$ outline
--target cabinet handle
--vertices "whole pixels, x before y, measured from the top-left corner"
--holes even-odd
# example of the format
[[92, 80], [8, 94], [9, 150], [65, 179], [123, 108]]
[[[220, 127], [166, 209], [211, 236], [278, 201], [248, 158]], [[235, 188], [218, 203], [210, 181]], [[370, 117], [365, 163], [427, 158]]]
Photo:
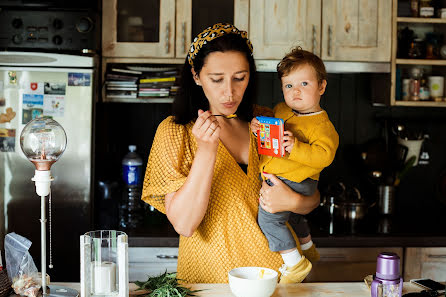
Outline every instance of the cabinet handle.
[[328, 33], [327, 50], [327, 55], [330, 56], [331, 56], [331, 48], [332, 44], [331, 46], [332, 40], [332, 32], [331, 25], [329, 25], [328, 28]]
[[183, 53], [186, 53], [187, 49], [186, 44], [186, 22], [183, 22], [182, 25], [182, 43]]
[[170, 22], [167, 22], [166, 25], [166, 31], [165, 44], [166, 54], [168, 54], [170, 50], [170, 45], [169, 41], [170, 33]]
[[160, 259], [178, 259], [178, 256], [176, 255], [164, 255], [163, 254], [155, 256]]
[[430, 255], [432, 254], [428, 255], [428, 258], [445, 259], [446, 257], [446, 255]]
[[316, 37], [316, 27], [314, 24], [312, 27], [312, 53], [315, 54], [317, 44]]

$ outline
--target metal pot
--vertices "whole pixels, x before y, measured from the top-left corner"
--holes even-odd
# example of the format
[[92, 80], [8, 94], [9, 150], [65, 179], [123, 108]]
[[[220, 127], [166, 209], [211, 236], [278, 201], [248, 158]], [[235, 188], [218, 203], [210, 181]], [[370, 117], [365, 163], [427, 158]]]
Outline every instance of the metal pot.
[[330, 218], [339, 217], [345, 220], [353, 221], [362, 219], [366, 214], [369, 208], [373, 207], [376, 203], [370, 204], [362, 198], [360, 191], [356, 187], [347, 187], [341, 182], [330, 187], [329, 192], [325, 197], [324, 195], [321, 205], [330, 216]]
[[345, 220], [350, 220], [350, 221], [362, 219], [365, 215], [369, 207], [366, 203], [362, 202], [341, 202], [338, 207], [339, 211], [339, 215]]
[[345, 195], [346, 199], [343, 201], [338, 201], [338, 211], [340, 216], [345, 220], [353, 221], [360, 220], [365, 216], [369, 208], [373, 207], [376, 202], [371, 204], [367, 203], [362, 197], [359, 190], [355, 187], [350, 188], [350, 192], [348, 188]]

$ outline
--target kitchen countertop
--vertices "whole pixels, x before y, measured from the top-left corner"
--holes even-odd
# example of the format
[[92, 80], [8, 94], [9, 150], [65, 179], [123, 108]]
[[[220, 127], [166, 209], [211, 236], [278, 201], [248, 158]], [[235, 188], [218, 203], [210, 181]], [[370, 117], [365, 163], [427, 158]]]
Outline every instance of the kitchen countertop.
[[[353, 282], [349, 283], [311, 283], [289, 284], [285, 285], [279, 284], [271, 297], [315, 297], [332, 296], [353, 297], [370, 296], [370, 291], [363, 282]], [[231, 292], [228, 284], [193, 284], [189, 286], [194, 290], [204, 290], [196, 294], [196, 296], [213, 297], [213, 296], [224, 297], [234, 297]], [[406, 281], [403, 286], [403, 294], [411, 292], [418, 292], [422, 289]], [[52, 283], [55, 285], [60, 285], [79, 290], [79, 283]]]

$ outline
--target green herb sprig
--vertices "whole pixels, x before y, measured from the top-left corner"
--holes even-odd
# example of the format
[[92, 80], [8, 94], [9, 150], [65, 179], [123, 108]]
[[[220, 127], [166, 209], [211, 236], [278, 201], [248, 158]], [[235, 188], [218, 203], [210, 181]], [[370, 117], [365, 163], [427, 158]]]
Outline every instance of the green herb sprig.
[[167, 271], [157, 276], [147, 278], [149, 279], [145, 282], [137, 281], [134, 283], [141, 289], [148, 290], [150, 293], [144, 296], [149, 297], [174, 297], [197, 296], [193, 294], [202, 290], [192, 290], [189, 288], [181, 286], [178, 282], [180, 280], [176, 278], [177, 272], [167, 273]]

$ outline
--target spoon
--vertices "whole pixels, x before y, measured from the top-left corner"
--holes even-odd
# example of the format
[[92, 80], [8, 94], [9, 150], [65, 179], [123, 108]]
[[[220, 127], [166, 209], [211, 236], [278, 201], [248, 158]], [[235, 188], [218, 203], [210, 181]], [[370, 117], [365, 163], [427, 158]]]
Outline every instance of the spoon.
[[237, 115], [236, 114], [232, 114], [228, 115], [218, 114], [220, 115], [213, 115], [217, 117], [217, 116], [221, 116], [226, 118], [228, 119], [237, 118]]

